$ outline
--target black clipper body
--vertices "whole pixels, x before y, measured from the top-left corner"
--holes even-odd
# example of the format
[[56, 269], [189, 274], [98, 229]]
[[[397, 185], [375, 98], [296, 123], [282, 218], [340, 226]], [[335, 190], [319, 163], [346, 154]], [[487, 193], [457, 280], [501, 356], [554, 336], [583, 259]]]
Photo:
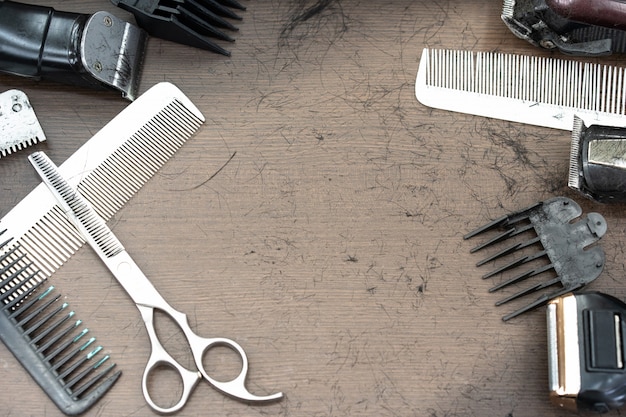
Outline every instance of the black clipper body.
[[598, 412], [604, 412], [622, 407], [626, 402], [626, 370], [624, 366], [624, 340], [626, 304], [612, 296], [597, 292], [571, 293], [555, 298], [549, 302], [547, 312], [549, 378], [550, 396], [553, 403], [568, 410], [577, 411], [591, 410]]
[[626, 52], [626, 9], [623, 2], [618, 0], [504, 0], [502, 15], [502, 20], [516, 36], [544, 49], [556, 49], [565, 54], [580, 56], [596, 56]]
[[106, 12], [98, 12], [91, 15], [58, 11], [53, 8], [0, 0], [0, 72], [37, 79], [43, 79], [71, 85], [100, 89], [112, 89], [120, 91], [124, 97], [133, 100], [137, 93], [143, 57], [147, 41], [147, 34], [141, 29]]
[[599, 202], [626, 202], [626, 128], [597, 125], [586, 126], [580, 118], [575, 117], [572, 133], [569, 169], [568, 186], [589, 198]]

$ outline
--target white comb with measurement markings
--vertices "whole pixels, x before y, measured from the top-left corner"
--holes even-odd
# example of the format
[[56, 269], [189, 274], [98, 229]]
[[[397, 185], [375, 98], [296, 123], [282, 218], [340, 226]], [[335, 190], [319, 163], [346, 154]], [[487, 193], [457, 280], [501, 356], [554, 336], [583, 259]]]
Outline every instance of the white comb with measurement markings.
[[469, 114], [571, 131], [575, 114], [588, 124], [600, 124], [626, 127], [626, 70], [620, 67], [541, 57], [488, 52], [476, 52], [455, 50], [423, 49], [416, 80], [415, 92], [418, 102], [430, 107]]
[[[179, 89], [168, 83], [160, 83], [148, 90], [119, 114], [79, 149], [58, 168], [63, 175], [94, 207], [100, 216], [108, 221], [156, 172], [197, 130], [204, 121], [203, 115]], [[16, 262], [18, 266], [30, 265], [40, 272], [27, 283], [14, 280], [0, 288], [0, 294], [25, 284], [25, 290], [48, 277], [58, 269], [84, 242], [82, 236], [69, 221], [44, 183], [38, 186], [0, 220], [0, 231], [6, 230], [3, 236], [13, 242], [0, 255], [14, 249], [0, 265]]]

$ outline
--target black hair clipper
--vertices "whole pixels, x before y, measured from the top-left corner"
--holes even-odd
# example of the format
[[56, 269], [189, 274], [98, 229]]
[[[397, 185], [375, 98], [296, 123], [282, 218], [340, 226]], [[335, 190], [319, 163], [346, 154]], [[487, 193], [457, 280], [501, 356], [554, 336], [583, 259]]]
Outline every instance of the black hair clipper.
[[143, 57], [147, 41], [147, 35], [143, 30], [104, 11], [97, 12], [91, 15], [77, 13], [58, 11], [50, 7], [26, 4], [6, 0], [0, 0], [0, 72], [36, 79], [42, 79], [72, 85], [97, 89], [112, 89], [121, 92], [123, 97], [133, 100], [137, 95]]
[[555, 298], [548, 303], [547, 314], [549, 377], [550, 395], [552, 402], [559, 406], [572, 411], [592, 410], [598, 412], [605, 412], [622, 407], [626, 401], [626, 370], [624, 366], [624, 339], [626, 304], [612, 296], [597, 292], [571, 293]]

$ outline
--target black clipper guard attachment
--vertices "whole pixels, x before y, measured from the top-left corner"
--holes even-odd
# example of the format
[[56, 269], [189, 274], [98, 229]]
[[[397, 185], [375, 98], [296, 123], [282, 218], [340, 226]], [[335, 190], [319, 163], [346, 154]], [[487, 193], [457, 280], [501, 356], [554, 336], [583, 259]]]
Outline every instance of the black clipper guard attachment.
[[[537, 292], [543, 292], [539, 298], [532, 302], [503, 317], [505, 321], [543, 305], [553, 298], [581, 288], [596, 279], [602, 271], [605, 263], [605, 254], [600, 246], [589, 247], [599, 240], [608, 231], [605, 219], [599, 213], [591, 213], [576, 222], [572, 222], [581, 216], [583, 210], [577, 203], [567, 197], [556, 197], [536, 204], [527, 208], [499, 218], [467, 234], [463, 239], [469, 239], [480, 234], [497, 230], [502, 231], [474, 248], [470, 252], [476, 252], [496, 244], [508, 241], [513, 243], [477, 263], [477, 266], [498, 261], [510, 255], [519, 255], [482, 276], [484, 280], [526, 265], [530, 267], [519, 274], [504, 277], [500, 283], [491, 288], [488, 292], [494, 292], [537, 276], [546, 276], [547, 278], [523, 289], [497, 302], [498, 306]], [[560, 284], [559, 289], [553, 291], [549, 289]]]
[[99, 89], [113, 89], [121, 92], [123, 97], [133, 101], [137, 94], [143, 57], [147, 41], [147, 34], [141, 29], [106, 12], [97, 12], [91, 15], [58, 11], [53, 8], [0, 0], [0, 72], [37, 79], [49, 80], [71, 85]]
[[585, 196], [593, 200], [604, 203], [617, 202], [626, 202], [626, 128], [597, 125], [586, 126], [581, 118], [575, 117], [571, 141], [568, 186]]
[[111, 0], [113, 4], [133, 14], [139, 26], [148, 32], [151, 36], [229, 56], [231, 53], [213, 40], [219, 40], [233, 43], [235, 39], [228, 35], [225, 31], [235, 31], [239, 29], [228, 20], [242, 20], [237, 13], [233, 12], [231, 8], [245, 10], [244, 6], [234, 0]]
[[81, 414], [89, 409], [109, 391], [121, 375], [121, 371], [111, 372], [116, 364], [109, 364], [109, 356], [101, 354], [102, 346], [94, 346], [95, 338], [88, 335], [88, 329], [81, 330], [82, 321], [76, 319], [74, 313], [56, 292], [53, 287], [43, 288], [45, 281], [26, 259], [25, 251], [18, 244], [10, 245], [11, 239], [1, 241], [4, 231], [0, 231], [0, 339], [61, 411], [67, 415], [73, 416]]

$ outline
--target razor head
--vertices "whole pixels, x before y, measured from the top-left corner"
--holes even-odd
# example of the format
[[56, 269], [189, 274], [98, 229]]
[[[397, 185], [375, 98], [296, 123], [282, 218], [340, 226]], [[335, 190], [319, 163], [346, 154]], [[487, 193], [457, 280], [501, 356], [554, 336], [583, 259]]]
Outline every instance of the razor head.
[[52, 286], [44, 290], [45, 277], [30, 263], [29, 256], [19, 244], [15, 244], [11, 238], [2, 240], [6, 230], [0, 232], [0, 280], [0, 338], [16, 358], [62, 412], [68, 415], [78, 415], [88, 410], [110, 390], [122, 372], [112, 372], [116, 364], [111, 364], [109, 356], [102, 353], [103, 347], [94, 345], [96, 340], [76, 317]]
[[599, 213], [590, 213], [576, 221], [582, 215], [582, 210], [577, 203], [567, 197], [556, 197], [533, 205], [527, 208], [497, 219], [467, 234], [463, 239], [469, 239], [478, 235], [489, 233], [489, 238], [473, 248], [471, 252], [478, 252], [497, 245], [502, 245], [500, 249], [476, 263], [479, 267], [489, 263], [497, 266], [492, 270], [484, 274], [483, 279], [500, 276], [502, 280], [488, 291], [495, 292], [515, 286], [520, 287], [514, 293], [496, 302], [497, 306], [534, 294], [540, 294], [539, 298], [502, 317], [505, 321], [545, 304], [552, 298], [581, 288], [598, 277], [602, 271], [605, 261], [605, 254], [601, 247], [594, 245], [606, 232], [607, 226], [605, 219]]
[[626, 304], [612, 296], [597, 292], [571, 293], [556, 298], [550, 301], [547, 308], [549, 379], [550, 398], [553, 403], [561, 407], [575, 412], [590, 410], [598, 412], [605, 412], [623, 407], [626, 402], [625, 335], [626, 325], [624, 321], [626, 310]]
[[226, 33], [239, 30], [231, 21], [242, 19], [238, 14], [230, 9], [246, 10], [244, 6], [234, 0], [112, 0], [113, 4], [133, 14], [139, 26], [152, 36], [182, 44], [218, 53], [229, 57], [231, 53], [215, 41], [235, 42], [233, 38]]
[[8, 155], [12, 153], [46, 140], [46, 137], [26, 94], [22, 91], [13, 89], [0, 94], [0, 158]]
[[593, 200], [604, 203], [617, 202], [626, 202], [626, 128], [597, 125], [586, 126], [582, 119], [575, 117], [571, 141], [568, 186], [585, 196]]

